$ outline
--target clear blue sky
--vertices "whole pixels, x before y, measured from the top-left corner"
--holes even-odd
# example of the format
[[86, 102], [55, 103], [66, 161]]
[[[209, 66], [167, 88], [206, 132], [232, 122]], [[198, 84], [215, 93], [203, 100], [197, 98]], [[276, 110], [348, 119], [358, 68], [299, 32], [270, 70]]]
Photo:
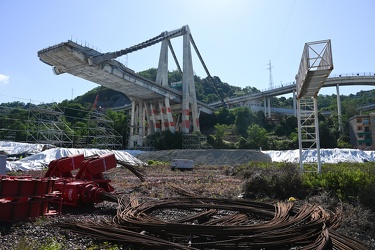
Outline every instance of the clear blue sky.
[[[56, 1], [0, 0], [0, 103], [16, 101], [29, 102], [60, 102], [83, 94], [98, 85], [68, 74], [54, 75], [50, 66], [39, 61], [36, 51], [71, 39], [80, 43], [87, 44], [103, 52], [108, 52], [123, 49], [147, 40], [165, 31], [177, 29], [188, 24], [192, 34], [211, 75], [219, 76], [223, 82], [240, 87], [252, 86], [262, 90], [269, 86], [269, 73], [267, 64], [271, 59], [273, 82], [274, 86], [294, 81], [298, 68], [304, 44], [308, 42], [331, 39], [334, 65], [333, 75], [369, 72], [375, 73], [375, 33], [374, 28], [375, 0], [344, 1], [340, 0], [316, 0], [312, 1], [292, 0], [175, 0], [100, 1], [75, 0]], [[137, 72], [157, 66], [160, 44], [129, 54], [127, 59], [121, 56], [121, 61]], [[373, 88], [359, 86], [340, 88], [341, 94], [346, 95]], [[207, 76], [195, 56], [194, 73], [203, 78]], [[182, 39], [176, 38], [171, 41], [179, 57], [181, 53]], [[335, 89], [321, 90], [321, 94], [333, 94]], [[169, 71], [177, 68], [172, 64]]]

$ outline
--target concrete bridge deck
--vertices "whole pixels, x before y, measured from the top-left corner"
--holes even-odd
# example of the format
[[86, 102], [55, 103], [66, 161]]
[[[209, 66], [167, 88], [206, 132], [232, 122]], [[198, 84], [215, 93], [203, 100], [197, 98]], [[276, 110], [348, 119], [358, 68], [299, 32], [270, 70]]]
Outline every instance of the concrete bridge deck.
[[53, 66], [55, 74], [68, 73], [84, 79], [116, 90], [124, 93], [130, 98], [147, 99], [147, 100], [160, 98], [162, 96], [166, 96], [177, 102], [181, 102], [181, 93], [173, 89], [166, 88], [160, 85], [157, 85], [147, 79], [135, 74], [136, 73], [115, 60], [106, 61], [105, 63], [95, 66], [90, 66], [87, 60], [90, 56], [100, 55], [101, 53], [87, 47], [85, 47], [71, 41], [68, 41], [42, 50], [38, 52], [40, 60], [49, 65]]
[[[39, 51], [38, 56], [41, 61], [53, 67], [55, 74], [69, 73], [73, 75], [109, 88], [116, 90], [125, 94], [131, 99], [145, 100], [150, 101], [158, 101], [166, 97], [170, 99], [171, 105], [182, 103], [182, 92], [174, 89], [157, 84], [139, 75], [116, 60], [109, 60], [97, 65], [91, 66], [88, 62], [88, 58], [99, 55], [101, 55], [101, 53], [88, 47], [83, 46], [71, 41], [68, 41]], [[213, 113], [213, 108], [206, 104], [198, 102], [202, 112], [209, 113]]]

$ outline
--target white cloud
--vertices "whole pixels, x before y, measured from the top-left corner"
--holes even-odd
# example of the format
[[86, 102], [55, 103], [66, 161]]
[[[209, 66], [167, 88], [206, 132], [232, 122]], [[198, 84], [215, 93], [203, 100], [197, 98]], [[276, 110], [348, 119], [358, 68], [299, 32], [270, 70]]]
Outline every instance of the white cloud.
[[0, 84], [8, 84], [10, 79], [10, 76], [5, 75], [1, 74], [0, 75]]

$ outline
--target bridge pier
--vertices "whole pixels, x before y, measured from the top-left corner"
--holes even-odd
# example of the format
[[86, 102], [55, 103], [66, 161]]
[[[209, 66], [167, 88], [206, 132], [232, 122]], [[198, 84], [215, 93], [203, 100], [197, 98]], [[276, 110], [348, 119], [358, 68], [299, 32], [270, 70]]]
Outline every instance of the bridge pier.
[[130, 128], [128, 146], [130, 148], [132, 148], [143, 145], [143, 138], [145, 134], [145, 114], [143, 104], [144, 103], [140, 100], [132, 100], [131, 119], [130, 124]]
[[339, 89], [339, 85], [338, 82], [336, 86], [337, 100], [338, 117], [339, 129], [340, 133], [343, 133], [342, 115], [341, 110], [341, 101]]
[[268, 104], [268, 118], [271, 118], [271, 98], [267, 98]]
[[264, 111], [265, 117], [267, 115], [267, 111], [266, 98], [265, 97], [263, 99], [263, 103]]
[[293, 90], [293, 106], [294, 116], [298, 117], [297, 116], [297, 112], [296, 101], [296, 90]]
[[130, 135], [128, 145], [129, 148], [133, 148], [137, 146], [144, 146], [143, 138], [147, 135], [150, 135], [164, 131], [170, 131], [173, 133], [177, 130], [175, 121], [173, 118], [172, 110], [170, 104], [170, 100], [167, 98], [163, 98], [165, 99], [159, 101], [147, 102], [140, 100], [133, 100], [132, 103], [131, 118], [130, 131]]
[[264, 113], [267, 118], [271, 118], [271, 99], [269, 98], [264, 97], [263, 99], [264, 105]]

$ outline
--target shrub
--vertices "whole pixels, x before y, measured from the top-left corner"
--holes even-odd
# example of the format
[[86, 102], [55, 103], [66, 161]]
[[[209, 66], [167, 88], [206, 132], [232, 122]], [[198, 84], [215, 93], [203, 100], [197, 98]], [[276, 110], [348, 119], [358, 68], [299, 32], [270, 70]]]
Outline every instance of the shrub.
[[242, 166], [234, 170], [234, 174], [241, 175], [245, 180], [242, 189], [245, 197], [254, 198], [267, 198], [285, 199], [292, 196], [302, 199], [320, 193], [327, 193], [333, 198], [346, 202], [353, 203], [359, 203], [375, 211], [375, 163], [350, 163], [328, 164], [323, 164], [321, 174], [314, 172], [306, 172], [302, 174], [296, 164], [286, 163], [251, 163], [245, 166]]
[[308, 173], [304, 174], [304, 186], [319, 188], [331, 193], [335, 196], [344, 201], [353, 202], [359, 202], [363, 205], [375, 210], [374, 194], [375, 180], [375, 170], [374, 163], [341, 163], [337, 164], [323, 164], [322, 169], [322, 174], [312, 173]]
[[296, 164], [286, 163], [271, 163], [273, 164], [267, 167], [262, 166], [252, 167], [250, 166], [242, 170], [243, 171], [243, 175], [246, 180], [242, 188], [245, 197], [254, 198], [263, 198], [286, 199], [292, 196], [294, 197], [303, 198], [306, 194], [306, 190], [303, 185], [302, 177]]

